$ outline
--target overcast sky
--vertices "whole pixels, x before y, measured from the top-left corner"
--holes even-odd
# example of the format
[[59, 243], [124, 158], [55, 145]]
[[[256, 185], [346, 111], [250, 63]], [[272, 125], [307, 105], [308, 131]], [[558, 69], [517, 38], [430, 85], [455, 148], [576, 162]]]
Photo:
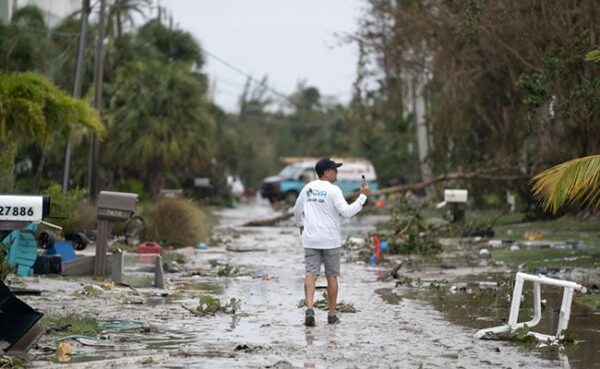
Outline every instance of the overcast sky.
[[[267, 74], [270, 87], [287, 95], [292, 93], [300, 80], [307, 80], [307, 85], [317, 87], [323, 95], [336, 96], [342, 103], [349, 100], [356, 69], [357, 53], [355, 46], [342, 43], [336, 34], [350, 33], [355, 30], [361, 7], [361, 0], [205, 0], [195, 1], [173, 0], [162, 0], [158, 2], [170, 11], [174, 22], [178, 27], [191, 33], [198, 39], [205, 50], [226, 62], [258, 79]], [[239, 96], [246, 80], [244, 76], [207, 55], [204, 70], [216, 84], [215, 102], [228, 111], [237, 111]]]

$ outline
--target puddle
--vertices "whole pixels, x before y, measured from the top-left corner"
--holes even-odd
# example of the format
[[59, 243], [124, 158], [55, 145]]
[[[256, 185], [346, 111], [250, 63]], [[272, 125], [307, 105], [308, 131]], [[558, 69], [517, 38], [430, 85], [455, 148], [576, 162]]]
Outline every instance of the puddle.
[[[431, 292], [422, 295], [447, 317], [451, 322], [475, 329], [489, 328], [506, 324], [509, 314], [513, 283], [501, 283], [507, 280], [507, 276], [494, 276], [492, 280], [500, 282], [499, 288], [495, 289], [478, 288], [480, 284], [472, 281], [480, 280], [490, 281], [484, 276], [472, 276], [465, 279], [464, 283], [455, 283], [461, 287], [455, 294], [446, 289]], [[600, 340], [600, 313], [590, 311], [573, 302], [569, 324], [569, 329], [573, 331], [579, 342], [575, 345], [567, 345], [564, 356], [561, 350], [550, 347], [539, 349], [524, 347], [519, 347], [520, 351], [536, 350], [543, 359], [563, 361], [567, 359], [571, 369], [585, 369], [600, 368], [600, 352], [597, 347]], [[562, 288], [541, 285], [541, 299], [547, 301], [543, 309], [541, 322], [531, 330], [541, 333], [552, 335], [556, 334], [562, 297]], [[524, 287], [524, 298], [521, 304], [519, 321], [526, 321], [533, 317], [533, 310], [532, 283], [526, 283]]]
[[395, 293], [394, 293], [392, 288], [379, 288], [381, 289], [376, 289], [374, 292], [380, 296], [384, 301], [390, 304], [397, 305], [399, 304], [402, 299], [402, 297]]

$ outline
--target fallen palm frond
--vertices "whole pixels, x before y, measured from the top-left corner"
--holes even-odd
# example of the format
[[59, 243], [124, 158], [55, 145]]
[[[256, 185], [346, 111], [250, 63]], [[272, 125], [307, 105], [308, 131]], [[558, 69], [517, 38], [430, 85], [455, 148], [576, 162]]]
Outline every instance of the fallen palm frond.
[[600, 155], [594, 155], [568, 161], [552, 167], [538, 174], [532, 179], [534, 196], [541, 201], [543, 208], [551, 211], [555, 213], [562, 207], [568, 204], [579, 202], [600, 208]]

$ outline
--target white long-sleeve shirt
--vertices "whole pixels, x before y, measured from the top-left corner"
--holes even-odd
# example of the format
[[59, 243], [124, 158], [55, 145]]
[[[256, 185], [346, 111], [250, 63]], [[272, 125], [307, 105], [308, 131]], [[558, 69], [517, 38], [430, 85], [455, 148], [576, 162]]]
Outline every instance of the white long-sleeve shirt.
[[340, 188], [327, 181], [317, 179], [307, 184], [302, 190], [298, 197], [293, 210], [296, 224], [304, 227], [302, 235], [302, 240], [304, 248], [328, 249], [340, 247], [341, 243], [340, 216], [348, 218], [358, 213], [362, 208], [367, 198], [364, 194], [360, 194], [358, 198], [351, 204], [347, 203]]

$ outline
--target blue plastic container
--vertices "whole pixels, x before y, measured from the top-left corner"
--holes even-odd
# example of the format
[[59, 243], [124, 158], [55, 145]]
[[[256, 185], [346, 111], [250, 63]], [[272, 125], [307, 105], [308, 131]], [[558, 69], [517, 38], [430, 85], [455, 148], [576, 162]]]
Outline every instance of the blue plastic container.
[[76, 255], [72, 243], [69, 241], [55, 241], [52, 247], [46, 251], [46, 255], [50, 255], [57, 254], [61, 255], [62, 259], [62, 262], [70, 261], [75, 259]]

